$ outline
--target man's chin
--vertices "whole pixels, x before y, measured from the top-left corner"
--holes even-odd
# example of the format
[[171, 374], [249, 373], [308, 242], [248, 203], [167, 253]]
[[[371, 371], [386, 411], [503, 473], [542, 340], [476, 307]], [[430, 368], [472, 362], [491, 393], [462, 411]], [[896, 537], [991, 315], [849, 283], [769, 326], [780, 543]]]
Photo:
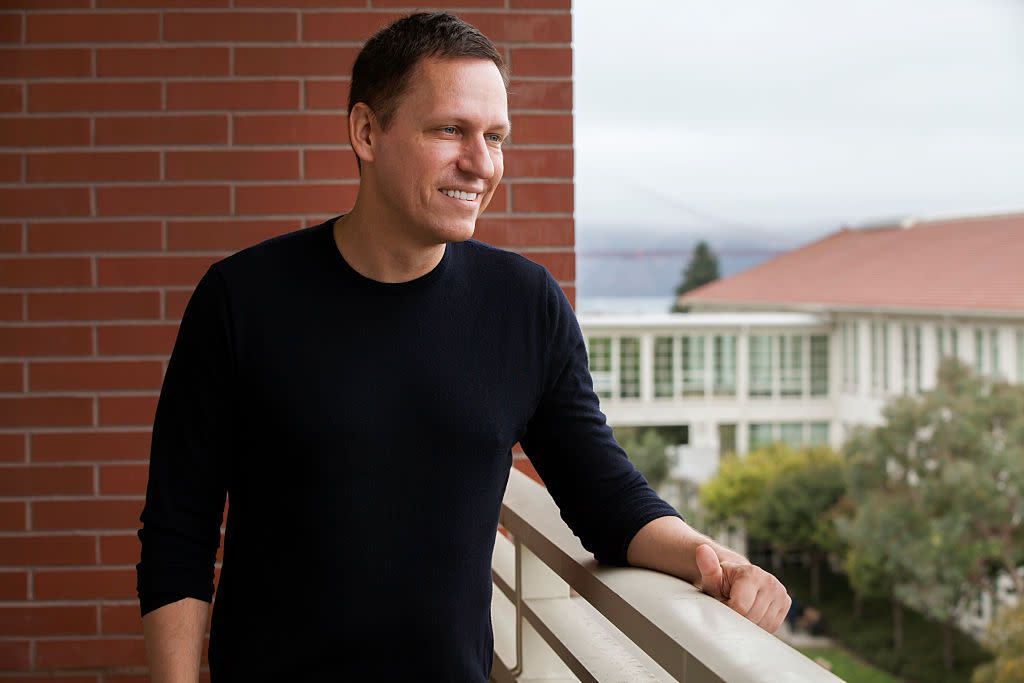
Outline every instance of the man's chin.
[[476, 218], [470, 222], [461, 223], [455, 227], [458, 229], [453, 230], [453, 236], [447, 241], [454, 242], [458, 242], [465, 241], [472, 238], [475, 234], [476, 222]]
[[470, 239], [474, 236], [476, 227], [476, 219], [459, 218], [446, 220], [441, 219], [428, 228], [429, 232], [438, 243], [445, 242], [461, 242]]

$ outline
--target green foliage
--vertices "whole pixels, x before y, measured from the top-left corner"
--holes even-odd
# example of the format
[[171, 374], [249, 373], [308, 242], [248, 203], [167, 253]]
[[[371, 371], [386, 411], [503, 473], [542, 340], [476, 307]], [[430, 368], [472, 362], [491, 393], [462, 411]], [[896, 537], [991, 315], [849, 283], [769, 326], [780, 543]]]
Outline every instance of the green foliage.
[[743, 520], [751, 537], [782, 547], [804, 549], [815, 546], [827, 549], [834, 542], [830, 525], [822, 523], [841, 496], [844, 486], [842, 461], [829, 447], [817, 446], [798, 450], [782, 442], [777, 442], [741, 457], [731, 456], [723, 459], [716, 474], [700, 488], [700, 498], [710, 522], [721, 523], [731, 520]]
[[892, 595], [939, 621], [949, 623], [960, 605], [977, 598], [1000, 568], [1014, 574], [1024, 555], [1024, 388], [974, 377], [966, 366], [951, 358], [941, 364], [936, 388], [918, 397], [899, 397], [883, 408], [884, 423], [875, 429], [858, 431], [844, 449], [848, 466], [847, 486], [853, 510], [846, 518], [837, 520], [836, 530], [849, 547], [845, 563], [852, 584], [864, 595]]
[[894, 552], [898, 552], [895, 527], [889, 523], [888, 514], [882, 514], [896, 509], [882, 502], [883, 496], [876, 494], [865, 501], [855, 514], [840, 517], [835, 520], [836, 532], [848, 543], [843, 566], [851, 585], [860, 596], [881, 598], [890, 596], [894, 586], [895, 567], [890, 559]]
[[794, 468], [800, 454], [794, 449], [780, 442], [752, 452], [743, 457], [733, 456], [723, 458], [716, 474], [700, 488], [700, 498], [711, 522], [719, 523], [734, 519], [749, 522], [758, 503], [771, 481], [783, 471]]
[[752, 507], [748, 530], [751, 536], [765, 540], [780, 548], [809, 551], [817, 549], [826, 550], [834, 543], [831, 518], [827, 514], [843, 495], [845, 486], [842, 462], [837, 454], [825, 447], [816, 447], [796, 452], [781, 463], [775, 476], [767, 481], [763, 491]]
[[[718, 279], [720, 276], [718, 260], [706, 242], [702, 240], [696, 246], [689, 262], [683, 273], [683, 279], [676, 289], [675, 293], [677, 298], [686, 293]], [[685, 312], [686, 307], [681, 307], [677, 303], [672, 306], [671, 312]]]
[[1024, 681], [1024, 600], [1017, 607], [1004, 609], [989, 626], [984, 645], [996, 655], [994, 660], [977, 668], [970, 683], [1012, 683]]

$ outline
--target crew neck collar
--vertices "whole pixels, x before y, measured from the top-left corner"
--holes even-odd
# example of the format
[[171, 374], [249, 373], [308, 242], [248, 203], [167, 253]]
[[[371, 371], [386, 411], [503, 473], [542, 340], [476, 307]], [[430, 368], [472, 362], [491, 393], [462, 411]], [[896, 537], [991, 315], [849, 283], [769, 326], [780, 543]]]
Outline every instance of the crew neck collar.
[[349, 281], [365, 289], [382, 293], [395, 294], [416, 291], [428, 286], [440, 278], [446, 270], [451, 259], [452, 249], [452, 243], [446, 243], [442, 258], [432, 270], [416, 278], [405, 282], [389, 283], [376, 280], [365, 276], [353, 268], [346, 260], [335, 242], [333, 230], [334, 223], [346, 214], [341, 214], [328, 220], [320, 226], [323, 239], [327, 244], [332, 259], [336, 264], [338, 271]]

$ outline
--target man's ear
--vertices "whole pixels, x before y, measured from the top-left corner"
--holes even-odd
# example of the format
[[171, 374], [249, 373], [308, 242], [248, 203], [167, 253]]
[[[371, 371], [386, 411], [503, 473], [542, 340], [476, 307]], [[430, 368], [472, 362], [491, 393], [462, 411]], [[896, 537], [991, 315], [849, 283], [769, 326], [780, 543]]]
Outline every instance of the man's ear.
[[379, 125], [371, 109], [363, 102], [358, 102], [352, 108], [348, 117], [348, 130], [351, 146], [358, 159], [362, 162], [374, 162], [374, 143], [376, 139], [376, 135], [379, 130]]

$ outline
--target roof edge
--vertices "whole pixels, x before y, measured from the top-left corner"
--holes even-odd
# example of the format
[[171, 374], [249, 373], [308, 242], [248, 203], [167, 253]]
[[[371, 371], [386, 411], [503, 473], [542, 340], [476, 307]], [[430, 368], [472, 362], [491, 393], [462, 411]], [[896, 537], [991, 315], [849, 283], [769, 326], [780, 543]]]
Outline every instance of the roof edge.
[[776, 311], [790, 311], [820, 314], [858, 313], [911, 315], [932, 317], [983, 318], [1003, 318], [1024, 320], [1024, 310], [982, 309], [928, 308], [893, 306], [838, 305], [819, 303], [800, 304], [796, 303], [738, 301], [721, 300], [716, 301], [706, 299], [686, 302], [694, 308], [694, 312], [711, 312], [719, 306], [738, 307], [757, 310], [768, 309]]

